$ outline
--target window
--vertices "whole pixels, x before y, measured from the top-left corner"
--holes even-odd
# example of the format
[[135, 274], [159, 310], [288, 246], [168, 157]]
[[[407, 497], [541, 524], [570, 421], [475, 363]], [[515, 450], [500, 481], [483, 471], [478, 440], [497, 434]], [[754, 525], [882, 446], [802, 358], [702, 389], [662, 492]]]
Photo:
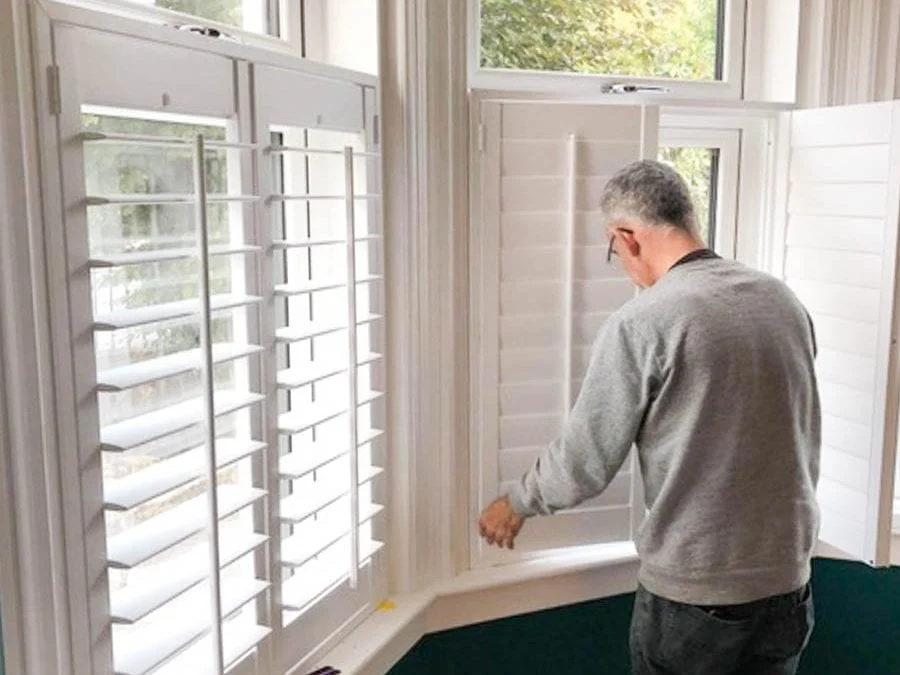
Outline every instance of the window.
[[[198, 18], [197, 24], [209, 22], [230, 26], [257, 33], [275, 33], [269, 28], [268, 3], [264, 0], [117, 0], [121, 3], [157, 7]], [[277, 22], [273, 22], [272, 26], [278, 26]]]
[[739, 99], [742, 93], [746, 0], [537, 0], [531, 3], [518, 0], [469, 0], [470, 51], [469, 56], [469, 84], [475, 89], [561, 94], [589, 97], [600, 93], [627, 94], [626, 86], [643, 87], [653, 95], [664, 94], [666, 98], [717, 99]]
[[685, 115], [671, 121], [670, 125], [663, 126], [660, 131], [660, 146], [658, 159], [672, 165], [682, 176], [688, 184], [696, 212], [700, 233], [707, 246], [725, 257], [733, 258], [737, 256], [738, 229], [738, 181], [741, 146], [740, 141], [742, 130], [730, 128], [709, 128], [709, 120], [696, 121]]
[[343, 0], [336, 2], [325, 0], [301, 0], [303, 33], [302, 42], [302, 55], [312, 60], [371, 74], [377, 74], [379, 69], [378, 43], [379, 3], [375, 0]]
[[722, 78], [724, 3], [719, 0], [543, 0], [524, 2], [517, 0], [480, 0], [480, 65], [485, 68], [530, 70], [695, 80], [716, 80]]
[[702, 238], [709, 248], [715, 249], [717, 193], [719, 178], [718, 172], [720, 148], [682, 147], [660, 147], [659, 159], [673, 166], [686, 181], [690, 190], [696, 213], [698, 227]]
[[369, 204], [377, 195], [370, 195], [364, 134], [277, 126], [272, 130], [270, 147], [278, 191], [273, 196], [274, 209], [275, 283], [277, 321], [280, 455], [283, 587], [284, 624], [290, 625], [330, 588], [348, 576], [357, 583], [351, 557], [365, 565], [383, 546], [373, 535], [373, 522], [384, 508], [374, 500], [373, 483], [384, 473], [379, 442], [382, 437], [379, 381], [381, 354], [375, 351], [381, 314], [375, 313], [382, 277], [377, 273], [377, 258], [369, 252], [381, 243], [374, 222], [369, 226]]
[[383, 300], [380, 201], [380, 157], [375, 140], [376, 91], [374, 78], [316, 67], [316, 74], [266, 65], [66, 24], [54, 27], [60, 68], [59, 160], [64, 169], [58, 189], [63, 209], [52, 272], [62, 285], [53, 298], [60, 395], [67, 496], [77, 507], [66, 511], [66, 540], [83, 549], [66, 554], [89, 561], [84, 575], [71, 571], [72, 594], [93, 620], [84, 628], [87, 659], [74, 670], [125, 675], [282, 672], [307, 665], [320, 649], [368, 614], [386, 593], [385, 449]]
[[252, 555], [266, 540], [254, 527], [252, 508], [266, 493], [254, 486], [251, 463], [266, 446], [251, 431], [249, 411], [265, 398], [249, 389], [248, 363], [262, 348], [248, 342], [248, 311], [260, 298], [245, 294], [242, 257], [256, 251], [241, 240], [240, 215], [229, 208], [227, 151], [213, 146], [203, 157], [210, 203], [206, 221], [212, 256], [209, 260], [210, 323], [214, 369], [216, 486], [219, 519], [210, 523], [210, 485], [203, 479], [208, 451], [201, 426], [204, 382], [200, 374], [202, 330], [197, 318], [200, 294], [196, 225], [192, 203], [194, 171], [190, 139], [196, 133], [214, 141], [226, 141], [226, 123], [175, 123], [128, 111], [87, 111], [82, 120], [86, 135], [84, 159], [98, 409], [114, 662], [118, 673], [146, 673], [184, 648], [191, 647], [167, 665], [166, 672], [183, 672], [186, 665], [211, 657], [210, 622], [210, 535], [217, 532], [226, 667], [269, 632], [258, 625], [252, 601], [271, 585], [255, 577]]

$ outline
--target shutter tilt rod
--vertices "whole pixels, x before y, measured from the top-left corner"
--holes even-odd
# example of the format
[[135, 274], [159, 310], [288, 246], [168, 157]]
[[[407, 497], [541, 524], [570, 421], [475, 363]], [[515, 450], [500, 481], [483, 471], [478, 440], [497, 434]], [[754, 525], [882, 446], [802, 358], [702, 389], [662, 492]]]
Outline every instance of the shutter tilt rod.
[[564, 259], [563, 271], [564, 277], [563, 374], [563, 395], [564, 419], [567, 419], [572, 407], [572, 353], [574, 309], [573, 304], [575, 229], [576, 214], [577, 148], [578, 139], [573, 132], [567, 136], [566, 155], [567, 170], [566, 191], [566, 226], [564, 248], [563, 247]]
[[201, 133], [195, 138], [193, 164], [196, 199], [195, 204], [195, 217], [197, 230], [199, 254], [199, 284], [201, 312], [200, 317], [200, 339], [202, 359], [202, 375], [204, 394], [206, 469], [206, 476], [209, 518], [209, 544], [211, 620], [211, 634], [214, 651], [213, 670], [219, 675], [224, 675], [224, 651], [221, 622], [222, 616], [222, 605], [220, 589], [220, 560], [218, 522], [218, 496], [217, 492], [214, 384], [209, 273], [209, 244], [207, 226], [207, 200], [204, 139]]
[[352, 146], [346, 146], [344, 150], [345, 176], [347, 274], [348, 304], [348, 369], [349, 393], [350, 487], [350, 544], [351, 554], [350, 587], [355, 590], [358, 586], [360, 553], [359, 530], [359, 510], [358, 421], [358, 376], [356, 288], [355, 243], [354, 152]]

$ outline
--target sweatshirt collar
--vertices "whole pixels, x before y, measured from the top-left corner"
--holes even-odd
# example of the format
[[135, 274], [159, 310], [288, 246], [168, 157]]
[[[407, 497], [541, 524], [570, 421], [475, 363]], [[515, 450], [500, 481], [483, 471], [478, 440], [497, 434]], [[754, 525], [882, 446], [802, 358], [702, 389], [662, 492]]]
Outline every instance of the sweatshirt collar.
[[716, 259], [721, 258], [715, 252], [707, 248], [706, 248], [693, 251], [685, 255], [673, 264], [670, 268], [670, 270], [674, 269], [679, 266], [699, 260], [712, 259]]

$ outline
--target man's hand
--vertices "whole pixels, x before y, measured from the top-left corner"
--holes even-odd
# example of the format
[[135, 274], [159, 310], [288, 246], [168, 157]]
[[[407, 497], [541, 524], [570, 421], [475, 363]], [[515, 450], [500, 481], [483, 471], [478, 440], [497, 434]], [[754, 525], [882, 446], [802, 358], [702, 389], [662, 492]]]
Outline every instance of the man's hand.
[[512, 549], [516, 537], [524, 524], [525, 518], [514, 511], [506, 495], [496, 499], [483, 510], [479, 520], [480, 534], [490, 544], [496, 544], [501, 548], [505, 547]]

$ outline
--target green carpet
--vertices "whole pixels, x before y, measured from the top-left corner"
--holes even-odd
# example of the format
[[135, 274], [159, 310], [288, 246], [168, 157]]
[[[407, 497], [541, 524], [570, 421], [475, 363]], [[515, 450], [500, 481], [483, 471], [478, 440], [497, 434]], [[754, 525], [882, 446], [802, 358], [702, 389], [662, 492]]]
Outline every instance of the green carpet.
[[[626, 595], [574, 605], [451, 630], [426, 636], [390, 671], [390, 675], [519, 675], [531, 673], [570, 675], [629, 675], [627, 636], [633, 595]], [[828, 560], [815, 560], [813, 578], [817, 617], [817, 626], [801, 666], [800, 675], [900, 675], [900, 568], [876, 570], [862, 564]]]

